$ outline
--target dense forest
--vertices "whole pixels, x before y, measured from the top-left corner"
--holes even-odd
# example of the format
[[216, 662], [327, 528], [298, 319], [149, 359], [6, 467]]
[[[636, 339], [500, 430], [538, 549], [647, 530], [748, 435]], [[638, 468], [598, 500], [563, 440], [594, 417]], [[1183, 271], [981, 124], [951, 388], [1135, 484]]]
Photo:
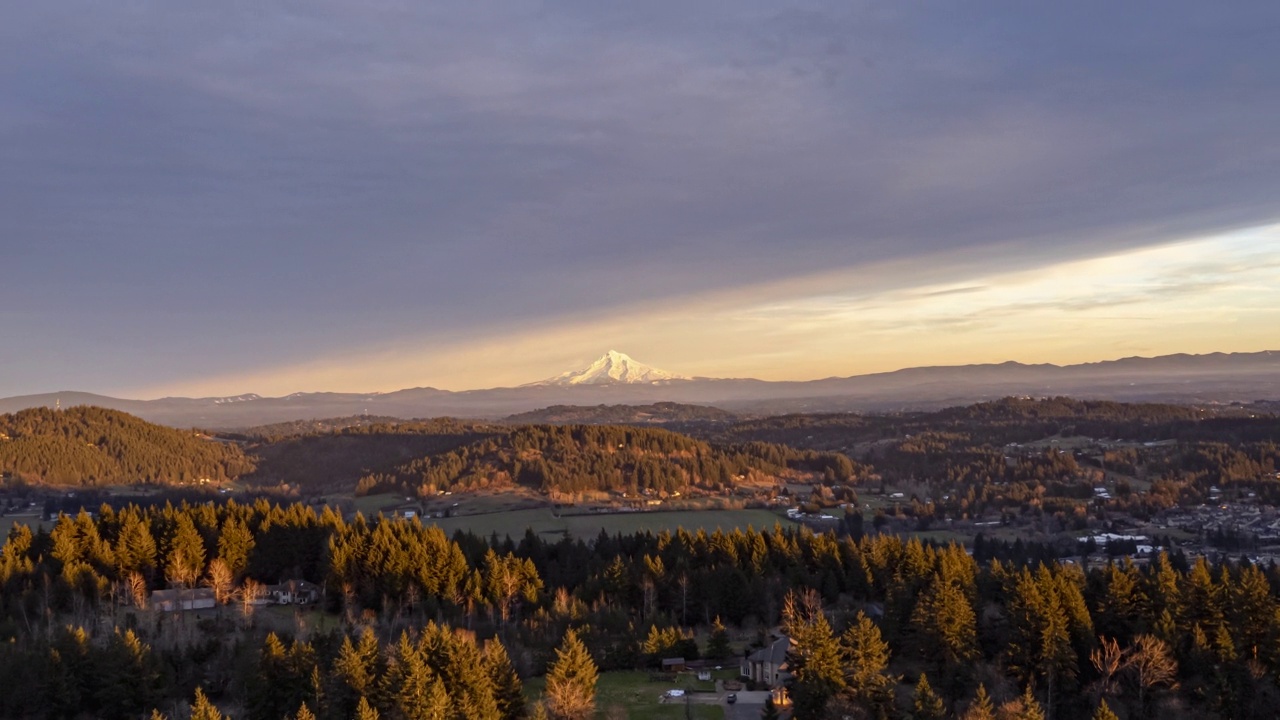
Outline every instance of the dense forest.
[[[1087, 717], [1104, 702], [1121, 717], [1269, 718], [1280, 700], [1280, 569], [1162, 554], [1142, 566], [1124, 562], [1085, 567], [1046, 560], [1040, 549], [987, 543], [977, 558], [958, 546], [936, 546], [893, 536], [841, 536], [789, 530], [603, 535], [593, 541], [483, 538], [460, 534], [452, 538], [412, 521], [355, 518], [263, 503], [129, 508], [61, 516], [49, 534], [16, 527], [1, 550], [0, 686], [30, 691], [0, 694], [0, 714], [9, 717], [136, 717], [154, 707], [171, 712], [197, 696], [250, 720], [302, 716], [348, 719], [362, 703], [383, 717], [518, 718], [532, 711], [519, 699], [519, 679], [544, 673], [564, 655], [565, 637], [580, 637], [594, 669], [643, 668], [672, 652], [725, 655], [722, 623], [736, 632], [782, 626], [792, 638], [790, 691], [796, 717], [980, 717], [985, 704], [1033, 710], [1048, 718]], [[328, 631], [304, 623], [271, 629], [250, 601], [265, 583], [305, 577], [321, 584], [320, 606], [335, 623]], [[165, 613], [151, 606], [150, 589], [209, 587], [223, 609], [213, 613]]]
[[443, 453], [412, 460], [385, 475], [362, 478], [358, 492], [394, 487], [428, 496], [446, 490], [487, 488], [515, 484], [546, 492], [622, 491], [632, 494], [648, 492], [669, 493], [683, 492], [695, 487], [726, 491], [743, 479], [775, 477], [791, 472], [819, 473], [835, 482], [848, 482], [870, 471], [840, 454], [795, 449], [785, 446], [757, 442], [721, 448], [665, 429], [607, 425], [525, 426]]
[[172, 429], [148, 423], [125, 413], [93, 407], [76, 407], [65, 410], [38, 408], [0, 416], [0, 473], [23, 482], [79, 486], [149, 483], [164, 484], [183, 484], [201, 481], [218, 482], [238, 477], [253, 470], [255, 462], [233, 443], [216, 441], [200, 433]]

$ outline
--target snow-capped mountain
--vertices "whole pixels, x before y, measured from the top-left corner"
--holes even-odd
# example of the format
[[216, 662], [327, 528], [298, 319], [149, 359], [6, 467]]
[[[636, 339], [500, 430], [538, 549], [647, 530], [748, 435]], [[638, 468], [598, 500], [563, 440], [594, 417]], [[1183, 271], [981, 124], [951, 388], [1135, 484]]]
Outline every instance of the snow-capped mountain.
[[536, 385], [566, 386], [616, 384], [658, 384], [674, 380], [689, 380], [690, 378], [655, 368], [636, 361], [625, 354], [611, 350], [585, 369], [567, 372], [553, 378], [536, 383]]
[[236, 403], [250, 402], [263, 399], [256, 392], [242, 395], [227, 397], [220, 397], [212, 398], [212, 402], [217, 405]]

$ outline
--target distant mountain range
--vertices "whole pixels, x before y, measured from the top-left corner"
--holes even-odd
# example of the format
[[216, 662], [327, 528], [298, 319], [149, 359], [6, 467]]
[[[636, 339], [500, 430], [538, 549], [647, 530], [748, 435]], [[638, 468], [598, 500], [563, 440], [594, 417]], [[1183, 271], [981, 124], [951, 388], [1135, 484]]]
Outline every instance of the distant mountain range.
[[274, 398], [248, 394], [231, 397], [130, 400], [72, 391], [0, 399], [0, 413], [33, 407], [95, 405], [124, 411], [154, 422], [178, 427], [241, 428], [271, 423], [366, 414], [404, 418], [440, 417], [498, 418], [557, 405], [647, 405], [664, 402], [711, 405], [736, 413], [830, 412], [935, 408], [983, 401], [1011, 395], [1050, 396], [1176, 403], [1225, 403], [1280, 399], [1280, 350], [1251, 353], [1182, 354], [1071, 365], [1006, 363], [912, 368], [890, 372], [799, 382], [769, 382], [751, 379], [686, 378], [638, 363], [622, 353], [610, 352], [588, 368], [527, 386], [453, 392], [431, 388], [415, 388], [383, 393], [300, 393]]

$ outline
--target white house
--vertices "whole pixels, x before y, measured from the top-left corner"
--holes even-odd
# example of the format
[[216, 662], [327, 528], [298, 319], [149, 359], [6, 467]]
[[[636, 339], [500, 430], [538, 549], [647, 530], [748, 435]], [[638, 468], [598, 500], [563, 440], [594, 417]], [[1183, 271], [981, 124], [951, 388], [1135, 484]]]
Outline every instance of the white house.
[[790, 645], [790, 639], [786, 636], [777, 639], [767, 646], [748, 655], [742, 660], [741, 675], [757, 683], [771, 687], [779, 683], [779, 675], [786, 671], [786, 655]]
[[294, 579], [268, 587], [268, 594], [276, 604], [306, 604], [315, 602], [319, 599], [320, 590], [318, 586], [307, 581]]
[[771, 690], [775, 704], [785, 706], [790, 704], [784, 683], [791, 676], [787, 669], [786, 655], [791, 645], [790, 637], [782, 636], [763, 648], [746, 656], [742, 661], [741, 674], [752, 681]]

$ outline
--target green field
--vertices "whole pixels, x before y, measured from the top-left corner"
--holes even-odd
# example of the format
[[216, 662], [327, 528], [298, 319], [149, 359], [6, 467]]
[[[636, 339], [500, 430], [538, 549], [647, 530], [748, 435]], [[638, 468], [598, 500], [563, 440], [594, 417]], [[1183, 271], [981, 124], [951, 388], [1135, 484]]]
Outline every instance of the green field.
[[[670, 689], [686, 687], [678, 681], [676, 684], [650, 681], [648, 672], [642, 671], [601, 672], [597, 685], [596, 705], [598, 718], [605, 718], [611, 709], [625, 711], [628, 720], [685, 720], [686, 708], [684, 702], [678, 700], [667, 703], [659, 702], [664, 692]], [[718, 705], [700, 704], [691, 704], [692, 716], [695, 720], [724, 720], [724, 708]], [[534, 701], [542, 695], [545, 679], [539, 677], [526, 680], [524, 684], [526, 697]]]
[[703, 510], [576, 515], [559, 515], [550, 508], [533, 509], [436, 519], [424, 518], [422, 522], [437, 525], [450, 534], [458, 530], [468, 531], [485, 537], [495, 533], [501, 536], [520, 537], [529, 527], [536, 533], [549, 535], [566, 534], [577, 538], [588, 539], [596, 537], [602, 529], [611, 534], [619, 533], [628, 534], [644, 531], [658, 532], [664, 530], [673, 531], [680, 527], [691, 531], [703, 529], [709, 532], [719, 529], [728, 530], [750, 526], [759, 530], [770, 529], [777, 523], [789, 527], [795, 525], [784, 516], [768, 510], [758, 509], [730, 510]]

